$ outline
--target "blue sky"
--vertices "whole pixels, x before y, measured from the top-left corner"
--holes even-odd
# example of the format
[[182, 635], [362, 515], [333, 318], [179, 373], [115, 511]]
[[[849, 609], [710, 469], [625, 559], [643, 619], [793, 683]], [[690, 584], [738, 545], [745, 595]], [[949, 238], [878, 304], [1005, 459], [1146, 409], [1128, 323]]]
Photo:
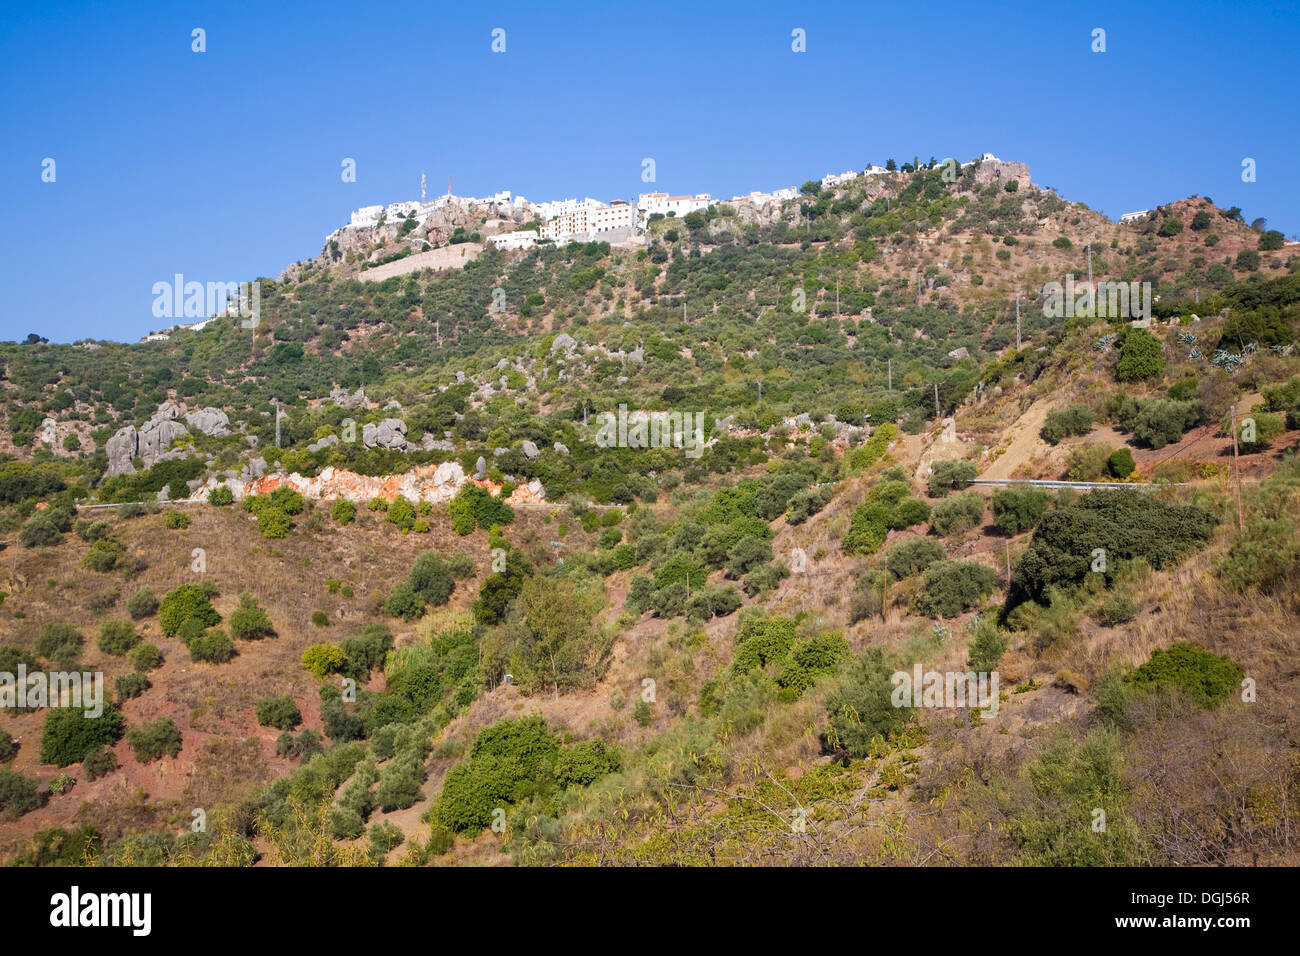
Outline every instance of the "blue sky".
[[[431, 190], [478, 196], [506, 188], [536, 201], [586, 195], [608, 200], [642, 192], [641, 159], [655, 158], [658, 190], [726, 195], [787, 185], [888, 159], [969, 158], [985, 151], [1029, 163], [1034, 181], [1112, 216], [1198, 193], [1292, 235], [1300, 232], [1300, 158], [1295, 71], [1300, 40], [1300, 8], [1280, 3], [1260, 9], [1194, 2], [1134, 4], [566, 3], [58, 4], [20, 7], [10, 2], [0, 36], [0, 180], [3, 204], [0, 340], [20, 339], [33, 330], [61, 343], [87, 337], [132, 341], [167, 322], [152, 316], [152, 285], [176, 274], [204, 282], [277, 275], [289, 263], [318, 254], [325, 237], [358, 206], [417, 197], [421, 169]], [[207, 53], [190, 51], [194, 27], [206, 29]], [[357, 183], [341, 182], [343, 158], [356, 159]], [[1257, 182], [1240, 180], [1245, 156], [1257, 161]], [[791, 52], [793, 29], [806, 30], [807, 53]], [[1106, 29], [1106, 53], [1091, 52], [1093, 29]], [[56, 160], [56, 182], [41, 182], [42, 160]], [[492, 32], [505, 29], [506, 53], [491, 52]]]

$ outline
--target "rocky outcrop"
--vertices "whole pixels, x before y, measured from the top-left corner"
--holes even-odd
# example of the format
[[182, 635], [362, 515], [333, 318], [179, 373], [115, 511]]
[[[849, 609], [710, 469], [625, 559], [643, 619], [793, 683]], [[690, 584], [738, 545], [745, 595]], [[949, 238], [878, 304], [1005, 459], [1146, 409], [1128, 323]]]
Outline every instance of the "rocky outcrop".
[[524, 439], [521, 445], [521, 450], [524, 456], [529, 460], [536, 460], [540, 453], [536, 444], [530, 440]]
[[362, 439], [366, 448], [379, 447], [392, 450], [406, 450], [407, 446], [406, 432], [407, 428], [405, 422], [399, 419], [387, 418], [377, 424], [371, 423], [364, 425]]
[[[391, 501], [401, 495], [412, 501], [448, 502], [469, 480], [495, 495], [500, 495], [501, 486], [491, 481], [467, 478], [461, 465], [455, 461], [416, 468], [409, 472], [386, 476], [368, 476], [327, 466], [316, 477], [279, 473], [248, 477], [210, 477], [191, 492], [191, 500], [203, 500], [212, 489], [222, 484], [230, 488], [237, 500], [252, 494], [267, 494], [279, 487], [291, 487], [309, 499], [345, 499], [359, 503], [376, 497]], [[540, 480], [534, 479], [525, 485], [518, 486], [507, 500], [517, 505], [545, 501], [546, 491]]]
[[337, 435], [331, 434], [323, 437], [315, 442], [309, 443], [307, 447], [310, 452], [316, 452], [328, 447], [332, 447], [339, 444], [339, 439]]
[[561, 333], [555, 337], [550, 348], [552, 353], [562, 350], [567, 352], [572, 350], [577, 344], [575, 339], [566, 333]]
[[185, 419], [189, 426], [206, 435], [218, 437], [229, 435], [229, 419], [226, 413], [213, 407], [207, 407], [186, 412]]
[[172, 444], [178, 438], [189, 433], [187, 428], [177, 420], [180, 414], [179, 408], [173, 402], [165, 402], [150, 419], [138, 430], [132, 425], [125, 426], [109, 439], [105, 447], [108, 463], [107, 475], [135, 474], [133, 459], [139, 456], [145, 468], [151, 467], [159, 461], [171, 458], [185, 457], [185, 452], [171, 449]]
[[138, 437], [136, 429], [132, 424], [124, 427], [108, 439], [105, 448], [108, 461], [107, 473], [110, 477], [123, 474], [134, 474], [135, 470], [132, 460], [135, 456], [138, 445]]
[[369, 403], [363, 389], [359, 387], [355, 392], [350, 395], [343, 389], [335, 388], [330, 391], [330, 401], [341, 408], [349, 409], [357, 407], [364, 407]]

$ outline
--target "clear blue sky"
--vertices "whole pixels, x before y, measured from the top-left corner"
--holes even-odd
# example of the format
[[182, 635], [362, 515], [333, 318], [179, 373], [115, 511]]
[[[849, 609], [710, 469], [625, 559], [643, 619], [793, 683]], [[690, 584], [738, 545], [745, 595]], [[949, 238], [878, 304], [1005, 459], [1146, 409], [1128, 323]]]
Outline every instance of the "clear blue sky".
[[[1300, 9], [1283, 3], [1265, 9], [1196, 2], [973, 5], [969, 3], [475, 3], [17, 4], [9, 0], [0, 32], [0, 181], [2, 188], [0, 339], [21, 339], [31, 330], [63, 343], [87, 336], [132, 341], [167, 322], [153, 318], [151, 286], [178, 273], [203, 282], [278, 275], [288, 263], [318, 254], [325, 237], [358, 206], [417, 197], [421, 169], [431, 191], [479, 195], [506, 188], [536, 201], [574, 196], [631, 197], [642, 190], [641, 160], [656, 159], [658, 189], [721, 195], [779, 187], [888, 159], [969, 158], [984, 151], [1029, 163], [1034, 181], [1113, 216], [1199, 193], [1291, 235], [1300, 231], [1296, 55], [1300, 47]], [[192, 28], [206, 29], [207, 53], [191, 53]], [[340, 181], [344, 157], [357, 160], [357, 183]], [[491, 30], [506, 30], [506, 53], [491, 52]], [[794, 28], [806, 30], [807, 53], [790, 51]], [[1245, 156], [1257, 161], [1257, 182], [1240, 180]], [[1106, 29], [1106, 53], [1090, 51], [1095, 27]], [[56, 160], [57, 182], [40, 181], [45, 157]]]

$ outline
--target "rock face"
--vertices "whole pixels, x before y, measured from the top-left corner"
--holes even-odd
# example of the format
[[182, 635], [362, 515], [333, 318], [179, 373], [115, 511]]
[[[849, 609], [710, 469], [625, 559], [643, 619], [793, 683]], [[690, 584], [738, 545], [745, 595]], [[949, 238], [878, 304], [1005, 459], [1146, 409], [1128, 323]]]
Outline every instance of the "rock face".
[[[191, 500], [203, 500], [216, 485], [227, 485], [237, 500], [252, 494], [267, 494], [279, 487], [291, 487], [310, 499], [346, 499], [357, 503], [377, 497], [392, 501], [400, 494], [410, 500], [443, 503], [450, 501], [467, 482], [472, 481], [495, 495], [500, 495], [501, 486], [490, 481], [467, 479], [459, 462], [445, 462], [436, 466], [422, 466], [409, 472], [385, 476], [368, 476], [327, 466], [315, 477], [279, 473], [266, 475], [231, 477], [210, 477], [191, 492]], [[545, 500], [546, 491], [541, 482], [535, 478], [527, 484], [518, 486], [507, 501], [518, 504], [535, 503]]]
[[313, 443], [309, 443], [307, 447], [310, 452], [316, 452], [324, 448], [339, 445], [339, 440], [338, 435], [330, 434]]
[[224, 436], [229, 434], [229, 419], [225, 412], [210, 406], [185, 413], [185, 420], [191, 427], [208, 436]]
[[132, 424], [124, 427], [108, 439], [105, 447], [108, 460], [107, 474], [111, 476], [136, 473], [132, 461], [136, 452], [138, 441], [137, 431]]
[[109, 439], [105, 447], [108, 463], [107, 475], [135, 474], [132, 458], [140, 457], [147, 469], [163, 459], [185, 457], [185, 452], [170, 450], [173, 442], [178, 438], [189, 433], [187, 428], [177, 420], [180, 413], [175, 403], [165, 402], [151, 418], [138, 430], [132, 425], [125, 426]]
[[1028, 166], [1021, 162], [991, 160], [979, 162], [975, 168], [975, 182], [981, 186], [993, 184], [1003, 188], [1011, 181], [1016, 181], [1020, 190], [1027, 189], [1031, 184], [1030, 172]]
[[405, 450], [407, 446], [406, 432], [407, 428], [405, 422], [399, 419], [388, 418], [376, 424], [372, 423], [364, 425], [362, 439], [366, 447], [379, 447], [394, 450]]
[[359, 387], [353, 394], [349, 395], [345, 390], [336, 388], [331, 390], [330, 399], [334, 404], [342, 408], [349, 409], [356, 407], [363, 407], [369, 403], [363, 389]]

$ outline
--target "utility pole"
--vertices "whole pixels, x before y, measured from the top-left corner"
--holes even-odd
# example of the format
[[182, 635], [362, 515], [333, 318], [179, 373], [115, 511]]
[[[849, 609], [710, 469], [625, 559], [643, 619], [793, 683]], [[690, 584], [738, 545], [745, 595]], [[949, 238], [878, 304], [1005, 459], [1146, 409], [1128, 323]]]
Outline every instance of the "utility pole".
[[1007, 575], [1007, 587], [1010, 589], [1012, 579], [1009, 549], [1009, 539], [1004, 539], [1005, 548], [1005, 552]]
[[887, 366], [888, 382], [888, 390], [892, 392], [892, 358], [887, 360], [888, 364]]
[[761, 405], [762, 399], [762, 382], [760, 379], [757, 384], [758, 384], [758, 400]]
[[1233, 443], [1233, 456], [1234, 478], [1236, 490], [1236, 496], [1238, 523], [1238, 531], [1242, 530], [1244, 525], [1241, 495], [1240, 468], [1239, 470], [1237, 432], [1234, 403], [1231, 407], [1231, 427]]
[[934, 385], [934, 394], [936, 418], [940, 418], [940, 410], [938, 393], [937, 386], [937, 381]]
[[1021, 339], [1021, 325], [1019, 303], [1019, 294], [1016, 297], [1016, 331], [1017, 351], [1020, 351], [1022, 346]]
[[840, 313], [840, 278], [837, 272], [836, 285], [836, 307], [835, 312], [837, 319]]
[[916, 275], [917, 287], [917, 304], [918, 310], [921, 306], [922, 288], [921, 273], [918, 271]]

